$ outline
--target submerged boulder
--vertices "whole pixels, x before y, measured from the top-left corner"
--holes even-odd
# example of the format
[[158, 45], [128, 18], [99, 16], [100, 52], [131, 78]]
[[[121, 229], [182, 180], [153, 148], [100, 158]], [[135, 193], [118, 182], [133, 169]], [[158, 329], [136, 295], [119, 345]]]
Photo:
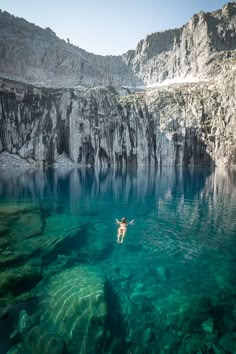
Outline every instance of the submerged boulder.
[[107, 236], [110, 232], [109, 227], [108, 227], [102, 223], [96, 222], [95, 224], [90, 226], [88, 230], [87, 235], [89, 242], [84, 243], [83, 247], [78, 251], [78, 255], [79, 259], [86, 263], [95, 263], [100, 261], [106, 258], [110, 254], [113, 249], [114, 242], [112, 238], [107, 239]]
[[31, 353], [38, 354], [46, 353], [55, 354], [60, 354], [65, 353], [65, 345], [64, 341], [60, 337], [43, 326], [39, 325], [32, 328], [27, 334], [23, 336], [23, 351], [20, 353], [29, 354], [33, 354]]
[[30, 238], [39, 235], [43, 232], [43, 226], [44, 228], [43, 221], [41, 215], [41, 213], [39, 209], [35, 209], [37, 210], [31, 212], [31, 211], [23, 213], [17, 217], [17, 219], [13, 221], [13, 222], [10, 229], [10, 236], [16, 240]]
[[8, 218], [12, 216], [20, 215], [23, 213], [27, 212], [31, 212], [37, 210], [37, 205], [33, 203], [19, 203], [15, 202], [13, 203], [7, 202], [9, 203], [1, 203], [0, 208], [0, 218], [3, 219]]
[[27, 331], [31, 326], [31, 320], [29, 316], [26, 311], [27, 310], [22, 310], [20, 313], [18, 323], [18, 329], [20, 334], [21, 334]]
[[0, 285], [0, 295], [1, 299], [0, 304], [3, 299], [9, 299], [13, 296], [17, 297], [22, 294], [30, 291], [42, 278], [42, 270], [40, 260], [36, 260], [26, 263], [22, 266], [16, 267], [12, 267], [11, 269], [7, 269], [1, 272]]
[[18, 345], [11, 348], [7, 353], [8, 354], [22, 354], [23, 347], [22, 344], [18, 344]]
[[105, 297], [104, 284], [105, 286], [105, 279], [101, 271], [91, 266], [81, 266], [68, 269], [51, 278], [46, 289], [46, 295], [43, 302], [43, 314], [41, 318], [41, 322], [44, 326], [52, 329], [66, 343], [67, 349], [70, 353], [78, 353], [101, 352], [104, 343], [106, 324], [106, 320], [108, 312]]
[[44, 228], [44, 220], [42, 211], [35, 203], [22, 203], [1, 203], [0, 208], [0, 267], [5, 267], [10, 265], [17, 266], [30, 259], [30, 255], [35, 254], [41, 247], [41, 242], [37, 242], [39, 237], [42, 235]]

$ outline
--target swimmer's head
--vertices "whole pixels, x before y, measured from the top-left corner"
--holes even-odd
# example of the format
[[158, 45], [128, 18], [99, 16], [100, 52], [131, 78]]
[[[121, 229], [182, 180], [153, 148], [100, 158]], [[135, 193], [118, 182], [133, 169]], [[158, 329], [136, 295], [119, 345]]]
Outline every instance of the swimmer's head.
[[121, 223], [126, 223], [126, 218], [124, 216], [121, 221], [123, 222]]

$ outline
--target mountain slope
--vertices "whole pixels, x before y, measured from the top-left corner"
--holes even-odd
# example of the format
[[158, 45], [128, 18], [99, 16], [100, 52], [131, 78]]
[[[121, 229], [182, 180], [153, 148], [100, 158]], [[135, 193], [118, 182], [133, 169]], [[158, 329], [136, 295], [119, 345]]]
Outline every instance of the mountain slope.
[[236, 3], [229, 3], [221, 9], [211, 13], [201, 13], [193, 16], [189, 22], [181, 28], [152, 34], [148, 36], [138, 44], [136, 50], [129, 51], [122, 56], [105, 56], [95, 55], [65, 42], [57, 37], [50, 29], [44, 29], [29, 23], [23, 19], [15, 17], [5, 12], [0, 12], [0, 75], [26, 81], [31, 83], [55, 87], [90, 86], [111, 85], [118, 87], [123, 85], [128, 86], [157, 84], [168, 79], [188, 78], [191, 82], [192, 78], [196, 80], [210, 78], [216, 74], [215, 69], [223, 57], [235, 57], [236, 41]]

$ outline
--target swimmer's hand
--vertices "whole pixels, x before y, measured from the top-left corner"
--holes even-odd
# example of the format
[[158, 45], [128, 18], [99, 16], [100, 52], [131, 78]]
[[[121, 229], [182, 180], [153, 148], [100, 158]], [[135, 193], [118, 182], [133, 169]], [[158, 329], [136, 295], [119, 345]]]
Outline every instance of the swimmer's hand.
[[116, 218], [115, 220], [117, 221], [115, 222], [119, 224], [119, 222]]
[[134, 219], [132, 220], [127, 224], [129, 224], [133, 225], [134, 223]]

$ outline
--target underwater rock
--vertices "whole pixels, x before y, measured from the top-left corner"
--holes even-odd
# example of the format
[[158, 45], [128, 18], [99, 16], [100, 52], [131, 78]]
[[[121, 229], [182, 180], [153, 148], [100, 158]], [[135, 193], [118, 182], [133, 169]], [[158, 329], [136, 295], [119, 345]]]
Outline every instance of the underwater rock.
[[23, 263], [31, 258], [30, 256], [35, 253], [37, 249], [34, 244], [32, 247], [31, 242], [27, 242], [26, 246], [23, 240], [21, 244], [16, 242], [17, 243], [9, 245], [9, 243], [6, 244], [7, 248], [11, 246], [11, 249], [7, 249], [0, 253], [0, 266], [1, 268], [5, 268], [9, 266], [16, 266]]
[[194, 353], [205, 353], [205, 342], [204, 337], [197, 333], [198, 334], [187, 335], [184, 337], [179, 350], [178, 353], [179, 354]]
[[65, 265], [67, 261], [67, 257], [64, 255], [60, 255], [60, 253], [57, 257], [57, 263], [62, 264], [60, 265]]
[[142, 283], [138, 283], [135, 289], [137, 292], [140, 291], [142, 291], [145, 287], [146, 286]]
[[25, 354], [33, 354], [31, 353], [38, 354], [46, 353], [51, 354], [60, 354], [65, 353], [65, 345], [64, 341], [60, 337], [43, 326], [35, 326], [23, 336], [23, 345], [24, 349], [22, 353]]
[[157, 268], [157, 272], [159, 277], [161, 281], [165, 282], [167, 281], [167, 277], [166, 268], [163, 266], [158, 266]]
[[101, 223], [96, 222], [94, 225], [88, 225], [86, 232], [87, 234], [87, 241], [84, 245], [78, 252], [78, 256], [80, 260], [86, 263], [94, 263], [100, 261], [104, 259], [112, 252], [114, 245], [113, 240], [103, 236], [106, 235], [110, 232], [107, 226]]
[[212, 309], [208, 299], [205, 298], [201, 296], [194, 296], [191, 298], [182, 305], [180, 309], [182, 320], [182, 330], [186, 333], [190, 332], [194, 329], [198, 328], [200, 329], [203, 322], [207, 321], [209, 319], [211, 312]]
[[20, 314], [19, 315], [17, 328], [14, 328], [13, 332], [10, 335], [10, 339], [13, 339], [29, 330], [33, 325], [34, 321], [32, 321], [31, 317], [27, 314], [26, 310], [21, 310]]
[[3, 306], [0, 302], [0, 320], [4, 319], [4, 318], [8, 317], [9, 314], [13, 307], [13, 305], [12, 304], [8, 304], [4, 305], [3, 303]]
[[130, 280], [133, 276], [132, 270], [126, 267], [128, 266], [125, 265], [120, 267], [120, 271], [119, 273], [122, 278], [128, 280]]
[[9, 250], [5, 250], [1, 252], [1, 255], [6, 256], [6, 257], [12, 255], [13, 253], [13, 252]]
[[[44, 264], [49, 263], [57, 259], [57, 255], [63, 254], [67, 255], [75, 249], [81, 248], [81, 242], [83, 243], [79, 236], [84, 231], [79, 229], [77, 232], [70, 232], [74, 225], [72, 223], [64, 228], [62, 222], [58, 228], [58, 219], [54, 219], [55, 223], [54, 230], [51, 224], [48, 229], [47, 218], [45, 221], [45, 216], [41, 214], [37, 216], [43, 219], [41, 221], [42, 228], [39, 224], [38, 232], [35, 226], [29, 226], [22, 222], [20, 229], [18, 224], [13, 225], [11, 232], [16, 236], [5, 238], [8, 242], [4, 250], [0, 252], [0, 267], [12, 266], [17, 265], [34, 258], [40, 256]], [[7, 250], [11, 252], [7, 257], [2, 254]], [[4, 238], [0, 238], [0, 247], [1, 245], [1, 240]], [[78, 228], [78, 219], [76, 225]], [[27, 219], [23, 221], [27, 223]], [[43, 232], [41, 232], [43, 228]]]
[[38, 235], [42, 233], [44, 228], [43, 223], [41, 216], [40, 210], [39, 209], [33, 212], [24, 212], [21, 216], [17, 218], [11, 226], [10, 229], [10, 235], [8, 236], [12, 237], [17, 238], [17, 241], [19, 241], [19, 237], [21, 239], [29, 238]]
[[206, 334], [212, 334], [214, 331], [214, 322], [213, 318], [210, 318], [208, 319], [202, 323], [201, 327]]
[[233, 317], [230, 317], [230, 315], [225, 314], [223, 318], [223, 322], [224, 326], [226, 332], [232, 332], [235, 326], [235, 321]]
[[151, 328], [147, 328], [144, 332], [144, 337], [143, 337], [145, 345], [146, 344], [147, 344], [152, 340], [153, 334], [153, 330]]
[[55, 212], [51, 214], [53, 215], [47, 215], [46, 219], [45, 220], [45, 227], [47, 231], [47, 234], [54, 238], [57, 237], [63, 238], [71, 234], [72, 230], [77, 230], [78, 234], [80, 230], [79, 228], [78, 230], [79, 220], [80, 222], [79, 217], [75, 217], [74, 215], [67, 214], [66, 212], [62, 214], [58, 212], [56, 214]]
[[143, 339], [144, 332], [142, 332], [144, 331], [140, 328], [136, 329], [131, 329], [129, 333], [129, 335], [127, 339], [127, 341], [137, 345], [142, 346], [144, 342]]
[[140, 328], [132, 328], [129, 333], [128, 337], [126, 339], [130, 346], [128, 353], [138, 353], [136, 354], [143, 353], [155, 353], [159, 352], [156, 346], [156, 349], [155, 346], [154, 342], [155, 336], [155, 329], [153, 328], [147, 327], [149, 328], [144, 328], [138, 327]]
[[20, 342], [18, 345], [11, 348], [7, 353], [8, 354], [22, 354], [23, 352], [23, 346]]
[[78, 218], [64, 214], [64, 218], [60, 215], [53, 215], [48, 218], [47, 217], [45, 229], [46, 230], [43, 241], [44, 245], [42, 254], [43, 264], [50, 264], [54, 261], [63, 265], [68, 263], [72, 264], [78, 263], [82, 261], [86, 261], [87, 251], [85, 256], [80, 258], [80, 252], [82, 248], [87, 246], [91, 223], [82, 224], [80, 225]]
[[0, 206], [0, 219], [4, 219], [9, 217], [12, 216], [20, 215], [22, 213], [28, 212], [32, 212], [38, 209], [37, 205], [36, 205], [33, 203], [1, 203]]
[[226, 333], [219, 341], [218, 343], [220, 347], [224, 349], [227, 353], [235, 353], [236, 351], [236, 338], [234, 338], [232, 333]]
[[22, 310], [20, 313], [18, 323], [18, 329], [20, 334], [24, 333], [25, 332], [30, 328], [32, 324], [31, 325], [31, 320], [29, 316], [25, 310]]
[[14, 267], [1, 272], [0, 283], [0, 293], [1, 299], [11, 297], [12, 295], [17, 296], [22, 293], [30, 291], [41, 279], [42, 277], [41, 263], [37, 265], [32, 262], [29, 262], [24, 265], [19, 267]]
[[95, 243], [91, 242], [87, 245], [77, 252], [77, 257], [80, 261], [81, 262], [93, 264], [106, 258], [111, 252], [113, 248], [113, 244], [104, 240], [99, 240]]
[[0, 237], [5, 236], [9, 233], [9, 228], [5, 225], [1, 224], [3, 225], [0, 225]]
[[104, 290], [105, 279], [103, 273], [99, 270], [91, 266], [81, 266], [68, 269], [51, 278], [46, 289], [46, 296], [42, 303], [43, 307], [43, 313], [41, 320], [45, 327], [53, 328], [55, 333], [61, 337], [65, 342], [70, 353], [76, 353], [101, 352], [103, 339], [105, 334], [105, 328], [107, 313], [107, 307]]
[[136, 292], [132, 294], [131, 294], [130, 298], [132, 302], [138, 305], [141, 305], [147, 303], [154, 297], [155, 297], [155, 294], [150, 291], [144, 291], [142, 292]]
[[25, 261], [29, 260], [31, 254], [35, 255], [42, 245], [41, 239], [39, 243], [37, 238], [41, 235], [44, 229], [44, 225], [43, 216], [40, 209], [35, 204], [25, 203], [16, 203], [14, 204], [8, 203], [0, 206], [0, 218], [2, 226], [0, 230], [1, 235], [0, 240], [1, 251], [0, 254], [0, 266], [4, 267], [17, 264], [18, 265]]

